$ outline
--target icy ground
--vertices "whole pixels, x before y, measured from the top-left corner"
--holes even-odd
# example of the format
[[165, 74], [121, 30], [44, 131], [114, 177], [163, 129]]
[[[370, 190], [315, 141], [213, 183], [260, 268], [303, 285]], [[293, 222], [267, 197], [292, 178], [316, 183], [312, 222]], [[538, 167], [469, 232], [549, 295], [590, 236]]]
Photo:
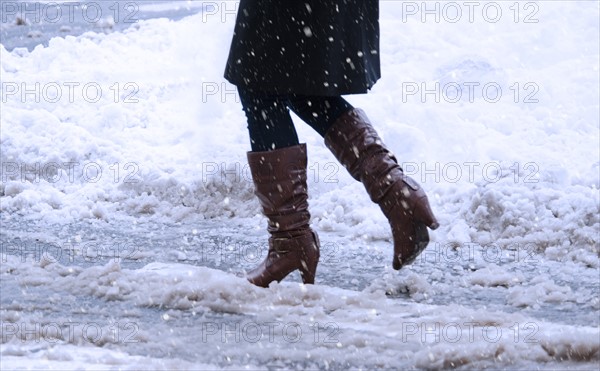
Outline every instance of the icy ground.
[[[475, 369], [597, 369], [600, 361], [599, 238], [599, 4], [583, 1], [481, 3], [470, 21], [462, 4], [463, 18], [453, 24], [449, 7], [437, 23], [431, 15], [423, 21], [420, 3], [381, 1], [383, 78], [368, 95], [347, 97], [355, 106], [363, 107], [403, 165], [426, 188], [442, 226], [432, 234], [432, 244], [414, 264], [398, 272], [391, 270], [390, 234], [384, 218], [362, 189], [335, 161], [316, 134], [299, 122], [299, 135], [309, 146], [309, 182], [312, 223], [322, 239], [322, 257], [315, 286], [300, 286], [297, 273], [267, 289], [254, 288], [240, 276], [264, 257], [266, 222], [253, 195], [244, 154], [248, 147], [244, 118], [233, 88], [221, 78], [234, 20], [228, 9], [218, 7], [180, 20], [156, 19], [143, 21], [124, 31], [51, 39], [48, 46], [33, 49], [0, 47], [2, 88], [0, 210], [0, 274], [1, 368], [101, 369], [326, 368]], [[491, 23], [494, 7], [501, 6], [502, 16]], [[438, 81], [441, 94], [422, 94], [424, 89], [435, 90]]]

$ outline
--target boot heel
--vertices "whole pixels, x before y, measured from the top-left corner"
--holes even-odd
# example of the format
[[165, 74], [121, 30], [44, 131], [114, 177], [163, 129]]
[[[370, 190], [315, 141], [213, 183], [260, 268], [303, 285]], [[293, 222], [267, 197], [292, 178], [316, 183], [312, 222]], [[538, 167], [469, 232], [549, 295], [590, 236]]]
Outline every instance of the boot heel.
[[427, 196], [422, 196], [416, 203], [414, 207], [414, 216], [416, 220], [421, 222], [431, 229], [434, 230], [439, 227], [439, 223], [433, 213], [429, 204]]
[[314, 284], [315, 280], [317, 264], [317, 262], [315, 259], [309, 266], [308, 262], [302, 261], [301, 262], [301, 267], [299, 268], [303, 284]]
[[307, 245], [304, 249], [313, 249], [308, 251], [304, 250], [301, 259], [299, 268], [302, 280], [304, 284], [314, 284], [318, 262], [320, 257], [320, 242], [317, 234], [311, 231], [312, 237], [312, 243]]
[[[439, 227], [439, 223], [434, 215], [429, 203], [428, 198], [423, 188], [412, 178], [403, 174], [402, 178], [404, 186], [402, 189], [402, 195], [408, 199], [408, 204], [408, 205], [412, 204], [412, 208], [414, 220], [423, 224], [433, 230], [437, 229]], [[402, 206], [409, 207], [411, 206], [405, 206], [406, 204]]]
[[303, 284], [314, 284], [316, 272], [316, 267], [317, 265], [315, 264], [311, 267], [304, 267], [304, 260], [300, 263], [303, 265], [300, 269], [301, 279], [302, 277]]

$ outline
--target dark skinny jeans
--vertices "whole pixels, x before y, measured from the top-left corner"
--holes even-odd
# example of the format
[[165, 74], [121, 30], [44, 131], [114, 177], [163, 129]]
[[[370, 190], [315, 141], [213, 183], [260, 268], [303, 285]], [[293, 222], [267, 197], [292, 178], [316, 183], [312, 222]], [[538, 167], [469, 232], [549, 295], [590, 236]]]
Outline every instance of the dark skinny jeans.
[[340, 96], [331, 97], [327, 96], [307, 96], [294, 94], [282, 95], [237, 88], [247, 120], [252, 152], [268, 151], [291, 146], [299, 144], [298, 136], [289, 112], [290, 109], [323, 137], [336, 120], [344, 113], [354, 107]]

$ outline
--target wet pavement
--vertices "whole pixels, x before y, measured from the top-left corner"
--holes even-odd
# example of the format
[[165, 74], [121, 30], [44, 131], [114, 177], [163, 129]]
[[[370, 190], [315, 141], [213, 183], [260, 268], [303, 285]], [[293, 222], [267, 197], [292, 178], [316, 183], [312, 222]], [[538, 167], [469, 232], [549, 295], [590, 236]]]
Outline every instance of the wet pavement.
[[53, 2], [36, 2], [19, 0], [7, 1], [3, 0], [0, 4], [0, 42], [9, 51], [18, 48], [27, 48], [30, 52], [38, 45], [47, 46], [51, 38], [58, 37], [77, 36], [89, 31], [99, 33], [108, 33], [122, 31], [137, 24], [141, 21], [156, 18], [165, 18], [176, 20], [206, 10], [210, 12], [215, 3], [209, 2], [151, 0], [138, 1], [116, 0], [105, 1]]
[[[138, 269], [152, 262], [179, 263], [216, 269], [240, 276], [263, 260], [266, 254], [267, 231], [251, 229], [242, 225], [207, 220], [191, 223], [169, 224], [150, 222], [125, 225], [96, 221], [62, 225], [51, 225], [23, 220], [16, 216], [3, 216], [0, 236], [3, 253], [20, 256], [23, 261], [36, 262], [43, 258], [67, 266], [73, 265], [85, 268], [118, 261], [123, 269]], [[596, 297], [600, 294], [598, 282], [594, 277], [598, 270], [594, 267], [582, 268], [580, 275], [573, 276], [561, 271], [563, 263], [545, 258], [540, 251], [519, 251], [520, 258], [516, 260], [514, 251], [501, 251], [502, 256], [493, 256], [485, 247], [477, 246], [466, 256], [450, 255], [443, 245], [433, 242], [408, 270], [427, 279], [431, 295], [425, 297], [417, 296], [418, 301], [438, 305], [457, 303], [471, 307], [508, 312], [526, 311], [528, 315], [553, 322], [575, 325], [600, 325], [597, 311], [583, 309], [592, 304], [587, 302], [543, 303], [525, 309], [505, 302], [509, 285], [503, 283], [484, 285], [461, 283], [471, 273], [486, 269], [491, 264], [526, 285], [540, 275], [548, 275], [559, 285], [574, 293], [587, 293], [582, 299]], [[330, 233], [320, 232], [321, 256], [317, 277], [319, 284], [358, 291], [369, 290], [375, 284], [382, 284], [386, 275], [402, 276], [406, 270], [397, 271], [391, 270], [391, 245], [389, 241], [375, 241], [349, 240]], [[415, 300], [412, 294], [400, 288], [387, 288], [390, 300]], [[300, 282], [299, 274], [295, 272], [285, 281]], [[4, 290], [1, 303], [6, 304], [10, 297]]]
[[[17, 256], [25, 263], [38, 264], [43, 259], [63, 265], [84, 268], [102, 266], [118, 261], [122, 269], [138, 269], [151, 262], [176, 263], [213, 268], [239, 275], [263, 259], [266, 247], [266, 233], [238, 225], [209, 220], [191, 223], [169, 224], [150, 222], [125, 223], [121, 222], [87, 221], [62, 225], [50, 225], [24, 219], [18, 216], [3, 214], [0, 238], [2, 253]], [[568, 287], [573, 292], [587, 292], [588, 302], [562, 302], [542, 303], [524, 308], [507, 303], [507, 287], [502, 285], [486, 287], [462, 283], [469, 272], [485, 269], [486, 263], [482, 258], [487, 252], [474, 250], [472, 259], [436, 259], [432, 249], [427, 258], [414, 263], [408, 272], [390, 270], [391, 247], [387, 241], [364, 242], [347, 240], [329, 233], [321, 233], [322, 257], [318, 270], [317, 284], [361, 291], [385, 286], [386, 277], [414, 274], [424, 277], [430, 287], [425, 296], [412, 293], [409, 286], [388, 289], [388, 298], [406, 303], [418, 302], [442, 306], [456, 304], [471, 308], [508, 313], [519, 313], [548, 322], [572, 325], [599, 326], [598, 313], [588, 299], [598, 296], [598, 283], [594, 275], [597, 269], [590, 268], [577, 277], [560, 274], [560, 263], [530, 254], [527, 264], [509, 259], [493, 263], [527, 282], [542, 274], [551, 274], [556, 283]], [[211, 362], [222, 366], [247, 362], [242, 354], [236, 359], [218, 359], [219, 346], [229, 349], [235, 354], [235, 344], [222, 345], [217, 341], [214, 355], [205, 354], [206, 348], [214, 345], [201, 340], [206, 334], [204, 326], [209, 323], [227, 327], [253, 322], [252, 315], [211, 311], [205, 307], [181, 310], [156, 306], [132, 306], [130, 301], [100, 299], [91, 295], [75, 293], [71, 290], [48, 292], [49, 287], [22, 285], [19, 275], [3, 274], [1, 283], [0, 312], [4, 321], [15, 313], [38, 318], [48, 323], [93, 323], [105, 331], [118, 331], [122, 337], [128, 334], [176, 335], [177, 342], [129, 342], [114, 344], [109, 341], [102, 346], [122, 350], [134, 355], [147, 355], [149, 351], [157, 358], [175, 358], [193, 362]], [[262, 360], [254, 354], [252, 362], [271, 369], [291, 367], [318, 367], [310, 360], [305, 364], [277, 362], [267, 356]], [[282, 346], [286, 341], [274, 342], [263, 339], [263, 346]], [[295, 273], [285, 281], [300, 282], [299, 274]], [[183, 345], [201, 343], [200, 347]], [[300, 346], [311, 347], [309, 343]]]

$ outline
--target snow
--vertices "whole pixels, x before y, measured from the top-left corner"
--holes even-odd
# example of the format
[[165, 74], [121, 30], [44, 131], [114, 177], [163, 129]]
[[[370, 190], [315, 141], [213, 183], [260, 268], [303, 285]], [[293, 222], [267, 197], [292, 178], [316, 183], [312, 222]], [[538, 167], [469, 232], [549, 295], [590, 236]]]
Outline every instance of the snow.
[[[185, 312], [209, 311], [244, 316], [233, 323], [203, 322], [196, 337], [203, 338], [207, 347], [220, 344], [229, 356], [236, 359], [246, 348], [237, 349], [235, 337], [241, 337], [247, 343], [269, 345], [263, 352], [277, 352], [277, 348], [293, 342], [295, 347], [286, 357], [301, 362], [307, 352], [313, 357], [346, 361], [352, 364], [380, 364], [387, 368], [399, 361], [402, 366], [433, 368], [467, 365], [474, 367], [488, 366], [496, 362], [507, 365], [518, 362], [550, 363], [564, 358], [575, 361], [590, 361], [596, 359], [598, 352], [598, 328], [545, 323], [522, 315], [472, 309], [456, 304], [446, 305], [443, 311], [435, 305], [389, 300], [383, 290], [351, 291], [323, 285], [306, 286], [294, 283], [272, 284], [269, 289], [261, 289], [250, 284], [244, 279], [218, 270], [181, 264], [152, 263], [135, 270], [122, 269], [118, 263], [66, 270], [59, 263], [24, 267], [15, 256], [4, 256], [3, 270], [16, 270], [23, 286], [42, 285], [52, 292], [62, 292], [73, 295], [88, 295], [107, 301], [125, 301], [129, 306], [160, 309], [162, 323], [156, 323], [153, 329], [119, 333], [133, 343], [142, 343], [149, 348], [162, 341], [154, 336]], [[110, 332], [114, 325], [99, 327], [99, 335], [92, 331], [83, 332], [80, 326], [72, 325], [72, 337], [62, 333], [64, 344], [53, 344], [51, 328], [58, 327], [57, 323], [49, 321], [44, 325], [22, 324], [33, 318], [33, 314], [10, 310], [3, 314], [7, 341], [3, 340], [3, 360], [8, 367], [33, 345], [52, 362], [52, 367], [61, 367], [63, 361], [89, 362], [88, 358], [106, 365], [126, 365], [130, 362], [149, 362], [150, 368], [166, 366], [159, 361], [109, 352], [105, 349], [89, 350], [90, 340], [82, 338], [84, 333], [94, 338], [94, 344], [106, 347], [123, 340]], [[410, 283], [414, 288], [428, 284], [417, 280]], [[172, 360], [167, 360], [175, 367], [183, 367]], [[70, 356], [74, 346], [78, 346], [75, 356]], [[285, 326], [294, 329], [284, 333]], [[35, 341], [36, 336], [47, 341]], [[6, 323], [16, 323], [7, 328]]]
[[[193, 248], [198, 231], [164, 245], [167, 251], [138, 247], [132, 268], [118, 261], [73, 265], [46, 259], [19, 259], [5, 243], [1, 254], [3, 290], [11, 283], [25, 292], [23, 302], [2, 303], [3, 338], [0, 347], [3, 368], [106, 369], [319, 367], [324, 368], [549, 368], [596, 369], [599, 359], [598, 245], [600, 237], [600, 171], [598, 2], [521, 2], [516, 22], [513, 3], [501, 3], [503, 17], [495, 23], [484, 20], [478, 7], [472, 23], [464, 16], [456, 23], [413, 15], [404, 7], [421, 3], [381, 2], [381, 51], [383, 78], [368, 95], [346, 97], [354, 105], [363, 108], [406, 171], [424, 186], [442, 226], [431, 234], [432, 244], [414, 265], [398, 273], [391, 271], [390, 230], [383, 215], [322, 144], [322, 139], [298, 120], [299, 137], [308, 144], [310, 205], [312, 224], [328, 245], [318, 276], [354, 277], [343, 288], [324, 284], [303, 287], [292, 278], [263, 290], [227, 271], [227, 262], [216, 259], [212, 267], [197, 266], [206, 251]], [[93, 234], [71, 235], [68, 224], [83, 221], [95, 226], [173, 225], [200, 225], [207, 220], [231, 226], [234, 238], [266, 239], [245, 156], [249, 146], [244, 116], [233, 86], [226, 84], [222, 76], [235, 17], [211, 11], [175, 21], [164, 19], [142, 21], [126, 31], [51, 39], [49, 46], [9, 51], [0, 46], [2, 84], [0, 209], [4, 226], [17, 219], [36, 225], [65, 226], [57, 235], [6, 229], [1, 232], [12, 239], [34, 237], [41, 243], [63, 245], [66, 234], [74, 245], [99, 238]], [[132, 323], [155, 323], [155, 327], [135, 329], [135, 343], [124, 344], [111, 338], [110, 310], [96, 309], [103, 338], [91, 343], [77, 327], [72, 339], [36, 342], [12, 325], [26, 323], [44, 338], [41, 312], [63, 301], [75, 305], [83, 297], [94, 308], [126, 307]], [[221, 341], [223, 327], [239, 335], [236, 325], [263, 329], [259, 341]], [[472, 306], [468, 298], [483, 292], [503, 304]], [[381, 257], [387, 267], [373, 279], [369, 263]], [[78, 316], [59, 312], [53, 320], [62, 328]], [[191, 316], [205, 318], [194, 330], [181, 325]], [[280, 330], [286, 326], [303, 334], [295, 343]], [[37, 291], [49, 294], [47, 303], [28, 302]], [[274, 340], [268, 337], [269, 321], [276, 321]], [[165, 4], [149, 4], [146, 10], [159, 12]], [[540, 316], [544, 310], [556, 311], [556, 315]], [[196, 343], [195, 351], [181, 349]], [[365, 264], [359, 274], [355, 262]]]

